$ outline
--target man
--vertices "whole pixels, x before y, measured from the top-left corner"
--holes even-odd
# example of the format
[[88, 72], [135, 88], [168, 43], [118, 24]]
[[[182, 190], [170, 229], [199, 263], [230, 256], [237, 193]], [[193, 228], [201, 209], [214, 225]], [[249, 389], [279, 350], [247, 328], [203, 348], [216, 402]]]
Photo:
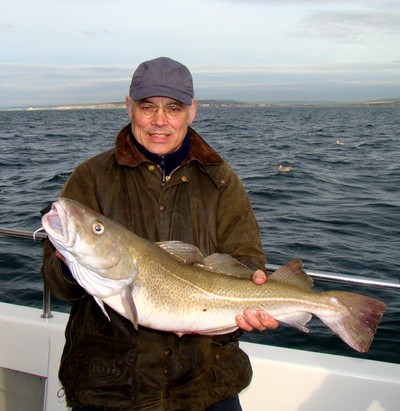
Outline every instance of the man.
[[[189, 126], [195, 117], [197, 105], [194, 95], [191, 74], [185, 66], [169, 58], [158, 58], [141, 64], [134, 73], [126, 103], [130, 123], [119, 132], [116, 141], [115, 148], [92, 158], [77, 167], [61, 191], [61, 196], [76, 200], [122, 224], [137, 234], [152, 241], [178, 240], [195, 244], [205, 256], [217, 252], [230, 254], [254, 271], [253, 282], [260, 284], [265, 281], [265, 258], [260, 244], [259, 231], [249, 200], [238, 177], [216, 152]], [[111, 322], [104, 316], [95, 302], [76, 282], [66, 266], [48, 241], [44, 250], [43, 274], [52, 293], [60, 299], [73, 302], [66, 333], [66, 342], [59, 373], [66, 395], [68, 405], [75, 410], [169, 410], [194, 411], [241, 410], [238, 393], [249, 384], [252, 372], [247, 356], [238, 347], [239, 332], [213, 337], [186, 335], [180, 338], [173, 334], [140, 327], [136, 332], [131, 323], [107, 307]], [[247, 310], [235, 320], [242, 330], [276, 328], [277, 322], [263, 312], [254, 313]]]

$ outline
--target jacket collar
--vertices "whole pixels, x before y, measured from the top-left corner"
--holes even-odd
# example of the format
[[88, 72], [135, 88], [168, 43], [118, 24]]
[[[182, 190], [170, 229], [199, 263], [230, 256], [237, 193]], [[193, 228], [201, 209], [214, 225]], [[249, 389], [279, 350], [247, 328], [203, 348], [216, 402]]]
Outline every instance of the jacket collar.
[[[128, 166], [135, 167], [141, 163], [150, 161], [134, 146], [131, 140], [129, 131], [132, 124], [128, 124], [117, 135], [115, 147], [115, 153], [118, 164]], [[191, 145], [187, 156], [181, 164], [187, 164], [192, 161], [196, 161], [203, 165], [218, 165], [223, 163], [223, 159], [204, 141], [196, 131], [189, 127], [188, 132], [190, 135]]]

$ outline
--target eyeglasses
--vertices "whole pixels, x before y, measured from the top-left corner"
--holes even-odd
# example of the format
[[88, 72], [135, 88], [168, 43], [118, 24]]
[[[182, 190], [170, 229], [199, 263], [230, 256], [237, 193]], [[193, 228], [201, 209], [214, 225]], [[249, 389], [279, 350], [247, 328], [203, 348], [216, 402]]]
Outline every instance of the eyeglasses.
[[164, 112], [167, 119], [172, 120], [179, 118], [186, 110], [186, 106], [176, 103], [172, 103], [165, 105], [157, 105], [152, 103], [146, 102], [141, 103], [137, 103], [136, 106], [142, 115], [146, 118], [153, 118], [160, 109]]

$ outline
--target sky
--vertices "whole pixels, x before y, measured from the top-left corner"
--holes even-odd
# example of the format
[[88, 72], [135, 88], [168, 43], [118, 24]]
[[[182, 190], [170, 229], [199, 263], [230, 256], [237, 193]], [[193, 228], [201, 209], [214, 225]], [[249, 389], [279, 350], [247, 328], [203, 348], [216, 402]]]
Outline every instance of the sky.
[[400, 0], [111, 0], [0, 0], [0, 108], [7, 107], [122, 102], [128, 93], [132, 73], [141, 62], [161, 56], [168, 56], [186, 65], [193, 74], [196, 99], [220, 99], [271, 102], [335, 101], [346, 102], [400, 98]]

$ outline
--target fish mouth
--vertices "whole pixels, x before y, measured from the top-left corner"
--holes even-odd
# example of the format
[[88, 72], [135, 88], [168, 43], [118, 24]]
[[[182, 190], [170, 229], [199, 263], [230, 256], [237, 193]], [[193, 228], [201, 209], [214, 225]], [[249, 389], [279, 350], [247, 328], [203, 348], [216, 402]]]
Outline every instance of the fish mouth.
[[49, 237], [58, 243], [61, 243], [65, 248], [73, 246], [75, 239], [75, 230], [73, 224], [69, 224], [69, 220], [68, 215], [65, 209], [62, 205], [61, 200], [53, 203], [49, 212], [45, 214], [42, 218], [42, 224]]

